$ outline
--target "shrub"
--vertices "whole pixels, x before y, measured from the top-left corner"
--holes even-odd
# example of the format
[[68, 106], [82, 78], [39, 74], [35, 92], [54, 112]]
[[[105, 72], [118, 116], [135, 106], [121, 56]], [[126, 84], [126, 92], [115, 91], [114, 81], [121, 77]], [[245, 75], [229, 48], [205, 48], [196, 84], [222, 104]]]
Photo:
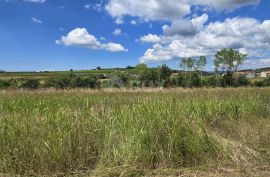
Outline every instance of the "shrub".
[[222, 85], [222, 81], [223, 81], [222, 77], [221, 77], [217, 75], [211, 75], [213, 76], [204, 77], [202, 83], [203, 81], [203, 85], [209, 87], [218, 87]]
[[45, 82], [44, 87], [53, 87], [58, 89], [73, 88], [100, 88], [100, 84], [96, 76], [77, 76], [73, 74], [69, 74], [71, 75], [59, 75], [50, 79]]
[[22, 88], [35, 89], [37, 89], [38, 88], [40, 84], [38, 80], [32, 79], [28, 79], [24, 81], [21, 85]]
[[139, 79], [141, 83], [141, 86], [150, 87], [155, 87], [159, 85], [159, 76], [158, 72], [154, 69], [146, 69], [139, 75]]
[[0, 89], [6, 89], [10, 87], [11, 86], [11, 82], [8, 80], [0, 80]]
[[246, 86], [250, 84], [249, 80], [245, 77], [247, 76], [241, 75], [237, 76], [234, 80], [234, 83], [232, 84], [236, 87], [241, 86]]
[[270, 86], [270, 78], [267, 78], [263, 80], [262, 85], [265, 86]]
[[189, 86], [192, 87], [200, 87], [201, 83], [201, 80], [199, 74], [196, 72], [192, 73], [191, 76]]

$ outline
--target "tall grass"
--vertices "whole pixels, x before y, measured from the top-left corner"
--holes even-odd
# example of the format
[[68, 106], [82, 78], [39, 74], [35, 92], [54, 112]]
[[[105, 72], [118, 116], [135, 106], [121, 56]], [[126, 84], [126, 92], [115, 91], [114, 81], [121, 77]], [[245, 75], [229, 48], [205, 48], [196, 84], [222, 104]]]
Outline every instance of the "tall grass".
[[[60, 91], [10, 91], [0, 92], [0, 174], [64, 174], [78, 171], [96, 173], [106, 169], [111, 169], [121, 167], [125, 169], [141, 171], [148, 169], [191, 167], [207, 164], [229, 165], [238, 165], [246, 162], [250, 163], [267, 162], [270, 156], [270, 89], [213, 89], [201, 90], [172, 90], [147, 92], [141, 91], [134, 92], [122, 91], [94, 91], [82, 90]], [[238, 147], [242, 148], [242, 153], [235, 153]], [[119, 175], [122, 171], [118, 169]]]

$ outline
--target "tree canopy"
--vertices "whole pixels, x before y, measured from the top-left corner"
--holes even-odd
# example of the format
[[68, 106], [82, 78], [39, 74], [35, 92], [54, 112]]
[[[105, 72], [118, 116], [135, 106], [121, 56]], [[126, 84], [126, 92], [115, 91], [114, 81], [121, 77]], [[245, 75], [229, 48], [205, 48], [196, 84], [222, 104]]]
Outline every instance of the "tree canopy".
[[247, 56], [246, 54], [241, 53], [237, 50], [233, 49], [230, 48], [230, 49], [225, 48], [217, 52], [215, 56], [214, 65], [216, 68], [216, 69], [229, 72], [229, 73], [234, 72], [236, 72], [240, 65], [246, 60]]

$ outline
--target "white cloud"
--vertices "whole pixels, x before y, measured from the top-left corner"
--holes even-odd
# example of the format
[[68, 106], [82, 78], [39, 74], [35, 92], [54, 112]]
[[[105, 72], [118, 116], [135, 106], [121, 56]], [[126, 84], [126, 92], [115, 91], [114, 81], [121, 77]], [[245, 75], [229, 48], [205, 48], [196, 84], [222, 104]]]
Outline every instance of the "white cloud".
[[154, 20], [171, 20], [180, 18], [190, 13], [190, 5], [189, 5], [187, 0], [132, 0], [110, 0], [110, 1], [105, 7], [105, 8], [110, 15], [115, 18], [120, 18], [122, 19], [125, 15], [129, 15], [135, 17], [139, 17], [145, 20], [145, 21]]
[[27, 2], [40, 3], [45, 3], [47, 1], [45, 0], [23, 0]]
[[120, 44], [110, 42], [108, 43], [102, 43], [99, 41], [97, 39], [94, 35], [89, 34], [87, 30], [84, 28], [76, 28], [68, 33], [66, 36], [62, 36], [60, 40], [56, 40], [57, 45], [58, 44], [62, 44], [68, 46], [73, 46], [86, 47], [92, 49], [101, 49], [113, 52], [118, 52], [129, 51], [126, 49]]
[[161, 42], [161, 38], [157, 35], [149, 34], [145, 36], [142, 36], [140, 39], [140, 41], [143, 43], [157, 43]]
[[219, 11], [223, 11], [224, 10], [228, 11], [232, 11], [238, 8], [240, 8], [244, 6], [251, 5], [257, 5], [259, 4], [261, 0], [191, 0], [191, 3], [195, 5], [203, 5], [214, 8], [215, 9]]
[[167, 25], [164, 25], [162, 28], [163, 31], [165, 35], [169, 36], [178, 35], [191, 36], [196, 34], [197, 32], [197, 31], [194, 25], [190, 21], [186, 20], [179, 20], [174, 22], [173, 22], [171, 26]]
[[202, 29], [204, 25], [208, 20], [208, 18], [209, 18], [207, 14], [203, 13], [205, 14], [203, 14], [200, 16], [196, 17], [191, 20], [192, 24], [198, 29]]
[[91, 7], [91, 5], [89, 4], [85, 4], [84, 7], [86, 9], [90, 9]]
[[179, 40], [174, 40], [172, 43], [167, 46], [163, 46], [159, 44], [154, 44], [153, 48], [146, 51], [143, 57], [140, 58], [140, 62], [145, 63], [145, 62], [162, 61], [170, 60], [176, 58], [199, 56], [206, 55], [205, 51], [202, 48], [194, 46], [195, 47], [191, 47], [183, 43]]
[[[105, 5], [105, 9], [112, 17], [116, 19], [116, 22], [119, 22], [119, 19], [123, 19], [124, 16], [140, 17], [145, 21], [163, 20], [172, 22], [173, 21], [177, 21], [192, 13], [191, 8], [192, 6], [198, 9], [202, 9], [202, 11], [209, 9], [214, 9], [218, 11], [232, 11], [238, 8], [249, 5], [258, 5], [260, 2], [260, 0], [109, 0], [109, 2]], [[120, 21], [123, 22], [123, 20]]]
[[104, 48], [105, 49], [109, 51], [115, 52], [119, 52], [123, 51], [127, 52], [128, 50], [129, 49], [125, 49], [121, 44], [113, 43], [110, 42], [106, 44], [103, 44]]
[[243, 64], [242, 68], [261, 68], [270, 66], [270, 58], [265, 58], [261, 59], [256, 59], [258, 60], [250, 59], [246, 60]]
[[122, 17], [118, 17], [115, 19], [115, 23], [118, 24], [123, 24], [124, 22]]
[[99, 2], [101, 3], [89, 4], [85, 4], [83, 7], [86, 9], [93, 9], [99, 12], [101, 12], [103, 8], [102, 3], [104, 2]]
[[130, 23], [133, 25], [137, 25], [137, 22], [135, 20], [131, 20]]
[[106, 39], [106, 38], [101, 36], [100, 39], [101, 40], [105, 41]]
[[[157, 46], [155, 45], [150, 49], [145, 52], [144, 56], [139, 59], [143, 62], [159, 60], [166, 60], [175, 58], [179, 58], [195, 56], [206, 55], [210, 56], [214, 55], [216, 51], [222, 48], [234, 48], [247, 53], [249, 57], [263, 57], [270, 49], [270, 20], [266, 20], [262, 22], [257, 21], [256, 19], [250, 18], [242, 18], [238, 17], [238, 18], [227, 19], [221, 23], [220, 21], [207, 24], [209, 25], [200, 26], [201, 30], [192, 36], [170, 34], [158, 36], [161, 39], [162, 43]], [[196, 24], [202, 24], [200, 23], [206, 20], [203, 20]], [[164, 57], [164, 53], [166, 53], [166, 57]], [[163, 32], [166, 34], [166, 31]]]
[[122, 34], [122, 30], [120, 29], [116, 29], [113, 31], [113, 35], [118, 36]]
[[101, 3], [96, 3], [93, 7], [93, 9], [99, 12], [101, 12], [103, 8], [102, 3], [103, 5], [103, 1], [99, 2]]
[[42, 21], [34, 17], [31, 18], [31, 20], [35, 23], [40, 24], [44, 23]]

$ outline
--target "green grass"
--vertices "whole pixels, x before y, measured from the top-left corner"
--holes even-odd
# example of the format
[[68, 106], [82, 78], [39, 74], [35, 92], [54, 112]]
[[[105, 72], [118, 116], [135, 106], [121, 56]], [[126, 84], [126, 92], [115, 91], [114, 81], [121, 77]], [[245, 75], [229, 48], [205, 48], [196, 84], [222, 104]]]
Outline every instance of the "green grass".
[[239, 169], [246, 165], [260, 164], [269, 166], [270, 148], [270, 89], [206, 89], [151, 91], [99, 91], [81, 90], [59, 91], [0, 91], [0, 174], [40, 175], [69, 174], [78, 173], [100, 176], [118, 176], [122, 175], [129, 176], [141, 176], [149, 174], [149, 172], [170, 169], [185, 169], [227, 166]]
[[83, 75], [96, 74], [94, 75], [101, 74], [112, 74], [116, 72], [117, 72], [117, 70], [111, 69], [104, 69], [102, 70], [80, 70], [76, 71], [76, 70], [71, 72], [69, 71], [62, 71], [44, 72], [14, 72], [0, 73], [0, 79], [22, 79], [20, 78], [29, 79], [34, 79], [45, 80], [59, 74], [68, 74], [72, 73], [78, 75]]

